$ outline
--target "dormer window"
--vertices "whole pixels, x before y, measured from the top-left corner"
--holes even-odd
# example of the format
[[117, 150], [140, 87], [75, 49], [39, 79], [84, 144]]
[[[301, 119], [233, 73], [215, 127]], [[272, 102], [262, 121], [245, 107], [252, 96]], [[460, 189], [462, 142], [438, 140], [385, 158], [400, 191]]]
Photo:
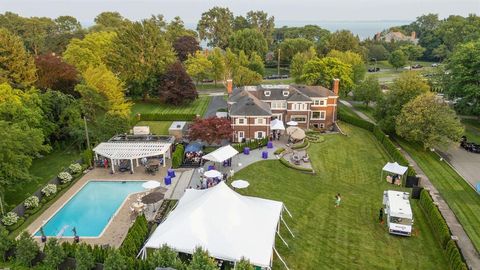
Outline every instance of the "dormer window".
[[267, 97], [269, 97], [271, 95], [271, 91], [264, 91], [264, 95]]
[[282, 93], [284, 97], [288, 97], [289, 95], [289, 91], [283, 91]]

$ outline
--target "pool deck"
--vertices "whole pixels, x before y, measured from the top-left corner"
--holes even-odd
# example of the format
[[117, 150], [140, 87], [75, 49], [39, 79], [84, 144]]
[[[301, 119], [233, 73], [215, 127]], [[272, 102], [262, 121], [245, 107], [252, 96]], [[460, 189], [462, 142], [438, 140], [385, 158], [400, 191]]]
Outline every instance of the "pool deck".
[[[32, 235], [60, 209], [64, 206], [67, 201], [73, 196], [90, 180], [114, 181], [129, 180], [152, 180], [160, 182], [162, 187], [166, 187], [168, 190], [164, 198], [171, 198], [173, 191], [177, 184], [177, 180], [181, 177], [176, 177], [172, 179], [172, 185], [165, 186], [163, 179], [166, 174], [170, 164], [165, 167], [161, 167], [159, 171], [154, 175], [144, 173], [143, 167], [136, 168], [135, 174], [125, 173], [120, 173], [110, 174], [107, 169], [100, 168], [96, 168], [90, 171], [75, 183], [59, 198], [32, 223], [25, 230]], [[133, 224], [134, 218], [131, 214], [130, 209], [130, 205], [136, 200], [138, 195], [146, 192], [141, 192], [132, 194], [128, 197], [120, 207], [101, 236], [96, 238], [80, 237], [80, 241], [90, 244], [107, 245], [114, 247], [119, 247], [125, 238], [129, 228]], [[59, 241], [73, 241], [73, 237], [64, 237]], [[40, 241], [40, 237], [35, 237], [36, 240]]]

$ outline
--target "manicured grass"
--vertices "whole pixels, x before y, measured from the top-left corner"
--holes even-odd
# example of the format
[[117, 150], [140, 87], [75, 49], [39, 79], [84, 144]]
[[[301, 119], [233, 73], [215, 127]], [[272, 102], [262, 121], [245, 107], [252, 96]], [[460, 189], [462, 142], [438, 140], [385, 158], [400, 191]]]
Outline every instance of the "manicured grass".
[[148, 126], [150, 127], [150, 131], [152, 134], [161, 135], [165, 135], [169, 134], [168, 131], [168, 130], [172, 123], [172, 121], [141, 121], [137, 123], [136, 126]]
[[226, 89], [222, 82], [217, 82], [216, 86], [214, 83], [200, 83], [197, 85], [196, 86], [197, 91], [208, 90], [222, 90], [226, 91]]
[[202, 116], [206, 111], [210, 101], [211, 97], [207, 96], [199, 96], [199, 98], [190, 104], [186, 105], [178, 106], [166, 104], [162, 104], [153, 102], [144, 102], [139, 100], [135, 101], [135, 102], [132, 108], [132, 114], [134, 115], [138, 113], [162, 113], [183, 114], [181, 113], [189, 114], [194, 113]]
[[425, 151], [418, 145], [407, 142], [403, 140], [397, 139], [397, 141], [412, 157], [418, 164], [429, 178], [453, 211], [473, 243], [477, 250], [480, 250], [480, 196], [467, 184], [465, 180], [452, 169], [449, 165], [444, 162], [440, 161], [438, 155], [430, 151]]
[[373, 115], [374, 115], [374, 110], [375, 110], [371, 105], [368, 107], [367, 107], [363, 104], [352, 104], [355, 109], [362, 112], [369, 117], [369, 118], [373, 120], [375, 119]]
[[[390, 185], [380, 178], [380, 170], [388, 159], [386, 153], [370, 132], [342, 123], [342, 129], [349, 135], [328, 135], [322, 144], [312, 144], [308, 151], [317, 175], [309, 175], [284, 167], [277, 161], [264, 161], [253, 164], [235, 174], [235, 179], [247, 179], [251, 185], [240, 193], [283, 201], [294, 217], [292, 219], [284, 212], [283, 217], [295, 234], [295, 238], [291, 237], [285, 227], [281, 225], [281, 233], [290, 247], [286, 247], [277, 236], [276, 247], [280, 254], [286, 261], [290, 269], [448, 269], [443, 252], [434, 238], [424, 216], [418, 207], [416, 200], [412, 200], [415, 222], [415, 235], [411, 237], [399, 237], [388, 234], [385, 225], [378, 224], [378, 212], [382, 204], [383, 191], [389, 189], [402, 189]], [[340, 208], [334, 208], [334, 196], [337, 192], [342, 194], [342, 204]], [[272, 269], [285, 269], [280, 261], [275, 255]]]
[[463, 135], [467, 136], [467, 140], [470, 141], [480, 144], [480, 121], [479, 121], [475, 119], [463, 119], [462, 122], [465, 126], [465, 134]]
[[358, 115], [351, 109], [342, 103], [338, 101], [339, 111], [345, 114], [350, 116], [359, 118], [360, 119]]
[[30, 173], [37, 178], [32, 181], [21, 185], [5, 192], [5, 201], [8, 205], [9, 210], [13, 208], [35, 192], [37, 190], [47, 184], [47, 182], [57, 175], [72, 163], [80, 159], [80, 153], [73, 145], [65, 149], [53, 150], [48, 154], [41, 158], [38, 158], [34, 160], [30, 169]]

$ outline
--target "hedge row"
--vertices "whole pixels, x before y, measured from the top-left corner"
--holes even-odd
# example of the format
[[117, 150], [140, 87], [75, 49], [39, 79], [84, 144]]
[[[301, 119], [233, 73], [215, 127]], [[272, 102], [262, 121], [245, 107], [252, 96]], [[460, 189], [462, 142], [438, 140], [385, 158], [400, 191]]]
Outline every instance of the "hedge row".
[[[86, 245], [89, 251], [92, 255], [94, 259], [94, 262], [99, 263], [104, 263], [106, 259], [110, 253], [113, 249], [110, 247], [104, 247], [97, 245], [92, 246], [90, 245]], [[66, 256], [71, 258], [75, 258], [76, 254], [76, 251], [79, 245], [79, 244], [68, 242], [63, 242], [61, 245], [64, 251]]]
[[339, 112], [338, 110], [338, 118], [343, 121], [345, 122], [373, 132], [373, 130], [375, 126], [376, 125], [368, 121], [361, 119], [357, 117], [352, 116], [340, 110]]
[[121, 248], [120, 246], [120, 251], [123, 255], [127, 257], [131, 257], [135, 258], [136, 257], [149, 233], [148, 228], [148, 223], [144, 215], [142, 215], [137, 217], [133, 225], [129, 229], [126, 237], [122, 243]]
[[313, 173], [313, 169], [309, 168], [307, 168], [295, 165], [290, 163], [289, 161], [282, 157], [282, 158], [279, 159], [280, 162], [287, 167], [290, 168], [301, 171]]
[[184, 150], [184, 145], [182, 144], [177, 144], [175, 150], [172, 155], [172, 166], [173, 168], [177, 168], [181, 166], [183, 162]]
[[139, 115], [139, 120], [144, 121], [193, 121], [197, 116], [196, 114], [190, 113], [191, 114], [180, 113], [174, 114], [176, 113], [144, 113]]
[[425, 214], [428, 220], [433, 231], [433, 235], [437, 238], [442, 248], [446, 253], [448, 262], [451, 269], [456, 270], [467, 270], [467, 267], [457, 246], [455, 242], [451, 238], [451, 234], [447, 225], [437, 206], [435, 205], [433, 200], [428, 191], [422, 189], [419, 202], [420, 207]]
[[304, 142], [297, 144], [293, 145], [292, 144], [291, 149], [297, 150], [295, 149], [301, 149], [308, 148], [309, 144], [309, 141], [305, 139], [305, 140], [302, 141]]
[[266, 146], [268, 142], [268, 138], [265, 138], [261, 139], [257, 139], [248, 141], [244, 143], [237, 143], [232, 145], [237, 151], [242, 152], [245, 147], [249, 147], [251, 151], [252, 150]]

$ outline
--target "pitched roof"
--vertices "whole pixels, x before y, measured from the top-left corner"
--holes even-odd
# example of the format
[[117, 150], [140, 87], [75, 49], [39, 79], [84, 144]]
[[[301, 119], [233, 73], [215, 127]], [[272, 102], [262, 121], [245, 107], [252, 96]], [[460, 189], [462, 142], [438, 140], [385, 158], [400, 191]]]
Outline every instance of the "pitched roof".
[[293, 92], [287, 99], [287, 101], [299, 101], [310, 102], [312, 101], [309, 97], [298, 91], [293, 91]]
[[244, 93], [237, 93], [236, 95], [232, 95], [229, 100], [230, 102], [234, 102], [230, 108], [230, 115], [234, 115], [257, 116], [268, 116], [272, 114], [269, 105], [261, 101], [256, 97], [254, 95], [243, 89], [239, 90]]
[[335, 96], [335, 94], [330, 90], [322, 86], [313, 86], [297, 85], [293, 85], [293, 87], [305, 95], [312, 98], [321, 97]]

